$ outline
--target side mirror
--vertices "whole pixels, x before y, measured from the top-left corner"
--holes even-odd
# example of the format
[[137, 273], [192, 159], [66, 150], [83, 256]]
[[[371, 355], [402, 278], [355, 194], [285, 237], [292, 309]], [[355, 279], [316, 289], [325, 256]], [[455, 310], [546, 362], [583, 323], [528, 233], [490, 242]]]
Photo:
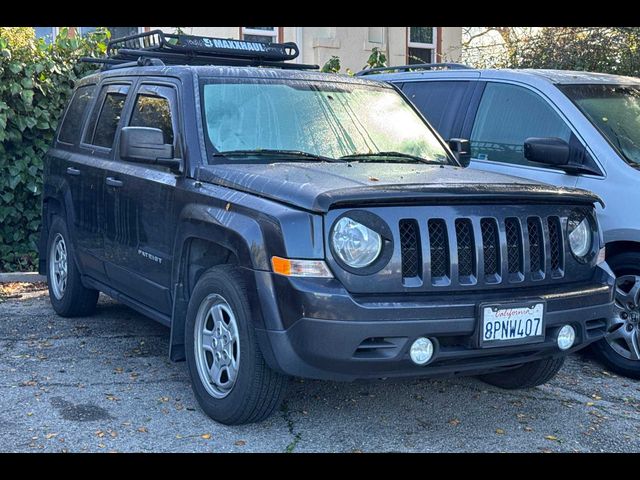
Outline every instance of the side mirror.
[[454, 155], [460, 164], [465, 168], [469, 166], [471, 159], [470, 146], [470, 142], [466, 139], [456, 138], [452, 138], [448, 140], [448, 144]]
[[126, 160], [134, 162], [158, 165], [164, 166], [173, 169], [179, 169], [181, 165], [181, 160], [173, 158], [174, 154], [174, 150], [173, 145], [164, 143], [163, 133], [160, 129], [145, 127], [124, 127], [121, 132], [120, 145], [120, 157]]
[[542, 138], [536, 137], [526, 138], [524, 145], [524, 154], [525, 158], [531, 161], [555, 166], [564, 167], [570, 164], [569, 163], [571, 150], [569, 144], [564, 140], [554, 137]]

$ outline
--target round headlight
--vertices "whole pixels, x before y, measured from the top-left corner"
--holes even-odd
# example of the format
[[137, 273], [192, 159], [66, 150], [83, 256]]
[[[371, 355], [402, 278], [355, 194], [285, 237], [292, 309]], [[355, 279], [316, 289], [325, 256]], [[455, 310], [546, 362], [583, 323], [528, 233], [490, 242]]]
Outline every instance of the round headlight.
[[362, 224], [348, 217], [343, 217], [334, 225], [331, 240], [334, 251], [341, 261], [353, 268], [363, 268], [373, 263], [379, 257], [382, 247], [381, 235]]
[[581, 218], [569, 218], [568, 225], [568, 235], [570, 247], [574, 255], [581, 258], [586, 256], [591, 251], [593, 238], [591, 227], [587, 217]]

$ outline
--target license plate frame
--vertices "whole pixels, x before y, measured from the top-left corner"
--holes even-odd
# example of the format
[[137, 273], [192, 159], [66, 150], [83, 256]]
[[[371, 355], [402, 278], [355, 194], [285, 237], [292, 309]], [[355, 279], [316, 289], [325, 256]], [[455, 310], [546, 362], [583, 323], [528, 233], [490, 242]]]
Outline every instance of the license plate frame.
[[[479, 348], [491, 348], [538, 343], [544, 342], [545, 338], [546, 316], [546, 301], [539, 299], [531, 300], [499, 302], [484, 302], [478, 305], [477, 326], [477, 343]], [[504, 340], [500, 339], [485, 340], [484, 336], [485, 322], [485, 313], [487, 308], [500, 310], [529, 308], [534, 310], [539, 304], [542, 310], [540, 322], [540, 334], [527, 336]]]

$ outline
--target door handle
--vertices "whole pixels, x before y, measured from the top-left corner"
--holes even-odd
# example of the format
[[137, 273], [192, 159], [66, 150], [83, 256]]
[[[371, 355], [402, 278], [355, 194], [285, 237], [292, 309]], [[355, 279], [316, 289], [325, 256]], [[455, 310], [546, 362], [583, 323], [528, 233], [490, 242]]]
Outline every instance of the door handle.
[[69, 175], [75, 176], [79, 176], [81, 172], [80, 170], [72, 167], [68, 167], [65, 172]]
[[106, 183], [108, 186], [115, 187], [121, 187], [123, 186], [123, 182], [112, 177], [107, 177], [106, 179]]

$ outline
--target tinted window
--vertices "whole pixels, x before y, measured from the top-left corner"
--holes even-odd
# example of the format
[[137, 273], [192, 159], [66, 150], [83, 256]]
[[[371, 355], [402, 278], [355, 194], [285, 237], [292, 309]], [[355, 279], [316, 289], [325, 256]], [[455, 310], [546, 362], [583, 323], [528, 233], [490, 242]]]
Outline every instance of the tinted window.
[[168, 99], [162, 97], [143, 94], [137, 96], [129, 126], [138, 126], [156, 128], [162, 130], [165, 144], [173, 144], [174, 138], [170, 105]]
[[98, 146], [110, 148], [112, 147], [118, 124], [120, 120], [127, 94], [114, 92], [110, 92], [105, 95], [105, 100], [99, 115], [94, 134], [92, 144]]
[[478, 159], [511, 163], [540, 165], [526, 160], [523, 153], [525, 139], [531, 137], [557, 137], [569, 142], [572, 132], [563, 120], [541, 96], [525, 88], [508, 84], [488, 83], [480, 103], [471, 135], [471, 149], [472, 157]]
[[466, 102], [463, 103], [469, 82], [461, 81], [429, 81], [427, 82], [409, 82], [404, 84], [403, 91], [427, 119], [432, 126], [441, 134], [443, 138], [448, 139], [458, 135], [459, 126], [454, 133], [454, 127], [461, 124], [466, 111]]
[[95, 85], [89, 85], [78, 88], [75, 93], [68, 108], [62, 124], [58, 138], [59, 141], [70, 144], [75, 144], [79, 140], [84, 114], [93, 97], [95, 89]]

